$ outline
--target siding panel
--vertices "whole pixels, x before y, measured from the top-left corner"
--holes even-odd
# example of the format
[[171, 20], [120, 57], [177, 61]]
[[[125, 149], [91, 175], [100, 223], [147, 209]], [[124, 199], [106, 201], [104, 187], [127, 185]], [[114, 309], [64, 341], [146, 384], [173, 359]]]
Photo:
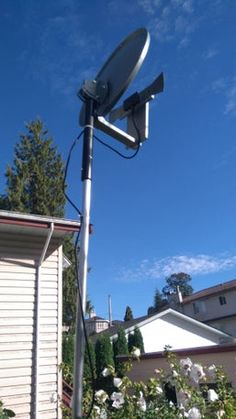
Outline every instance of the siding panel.
[[[0, 238], [0, 394], [5, 406], [13, 409], [19, 419], [29, 419], [33, 418], [31, 410], [33, 399], [33, 394], [35, 351], [35, 325], [37, 277], [37, 264], [47, 237], [44, 237], [22, 234], [16, 235], [12, 233], [8, 234], [4, 233]], [[59, 419], [58, 404], [55, 400], [55, 394], [58, 394], [58, 365], [61, 361], [58, 357], [58, 275], [59, 265], [62, 261], [59, 256], [57, 240], [52, 240], [41, 268], [40, 295], [40, 330], [39, 353], [39, 411], [40, 419]]]

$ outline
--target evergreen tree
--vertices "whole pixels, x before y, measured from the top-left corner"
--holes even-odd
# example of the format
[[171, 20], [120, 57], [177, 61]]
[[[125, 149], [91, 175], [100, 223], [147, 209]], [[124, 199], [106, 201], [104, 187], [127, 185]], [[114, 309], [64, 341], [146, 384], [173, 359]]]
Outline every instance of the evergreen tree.
[[[91, 384], [93, 378], [96, 378], [96, 362], [95, 347], [93, 343], [89, 340], [88, 341], [88, 348], [86, 344], [85, 350], [84, 363], [84, 378], [86, 382], [86, 384]], [[90, 355], [90, 360], [89, 361], [89, 353]], [[91, 364], [90, 366], [90, 361], [91, 360]], [[92, 368], [92, 372], [91, 370]]]
[[125, 316], [124, 317], [124, 321], [128, 321], [133, 319], [133, 315], [132, 310], [128, 305], [126, 308]]
[[21, 141], [16, 145], [13, 165], [7, 167], [6, 173], [7, 183], [6, 194], [1, 197], [0, 203], [4, 209], [21, 212], [60, 217], [64, 215], [64, 210], [65, 200], [63, 192], [63, 163], [61, 157], [57, 152], [56, 148], [52, 146], [52, 139], [48, 136], [43, 124], [40, 120], [30, 122], [26, 125], [27, 133], [21, 136]]
[[125, 372], [124, 363], [120, 362], [117, 358], [118, 355], [127, 354], [129, 353], [128, 349], [128, 345], [124, 329], [120, 326], [118, 329], [118, 334], [117, 338], [113, 341], [113, 348], [114, 358], [115, 368], [118, 376], [123, 376]]
[[164, 295], [157, 289], [156, 290], [154, 297], [154, 302], [153, 306], [149, 307], [148, 310], [148, 315], [150, 315], [154, 314], [158, 312], [162, 309], [168, 305], [168, 300], [162, 296]]
[[109, 375], [109, 377], [104, 377], [102, 376], [102, 372], [106, 367], [110, 366], [114, 366], [113, 351], [112, 345], [110, 339], [108, 335], [104, 334], [97, 339], [95, 347], [96, 361], [96, 373], [97, 377], [96, 384], [97, 388], [102, 388], [110, 392], [110, 391], [112, 387], [112, 379]]
[[[60, 155], [52, 144], [52, 140], [44, 126], [43, 122], [39, 120], [35, 120], [26, 124], [26, 133], [20, 136], [21, 140], [15, 147], [15, 151], [13, 165], [7, 167], [6, 174], [6, 194], [0, 197], [0, 208], [8, 210], [29, 213], [60, 217], [64, 215], [65, 198], [63, 192], [64, 165]], [[63, 251], [71, 262], [71, 266], [63, 272], [63, 323], [68, 325], [73, 326], [75, 322], [76, 298], [75, 269], [74, 247], [72, 239], [67, 237], [64, 242]]]
[[75, 327], [76, 313], [77, 286], [76, 281], [75, 258], [74, 244], [71, 238], [69, 236], [64, 239], [63, 246], [63, 252], [70, 262], [72, 264], [63, 271], [63, 324], [69, 326], [72, 333]]
[[140, 349], [141, 353], [144, 353], [144, 344], [142, 334], [139, 328], [137, 327], [135, 327], [134, 332], [129, 334], [128, 337], [128, 349], [130, 353], [133, 349], [135, 347]]
[[192, 294], [193, 290], [192, 286], [188, 283], [191, 281], [191, 276], [188, 274], [181, 272], [179, 273], [175, 273], [166, 278], [166, 282], [167, 284], [162, 290], [162, 291], [165, 297], [172, 293], [177, 293], [177, 286], [181, 292], [183, 297], [187, 296]]

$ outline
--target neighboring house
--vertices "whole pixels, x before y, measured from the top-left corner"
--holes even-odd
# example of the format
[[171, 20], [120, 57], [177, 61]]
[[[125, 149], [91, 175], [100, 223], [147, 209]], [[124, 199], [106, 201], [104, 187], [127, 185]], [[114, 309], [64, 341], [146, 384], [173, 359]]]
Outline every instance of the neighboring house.
[[[236, 365], [235, 361], [236, 345], [235, 343], [230, 343], [228, 344], [211, 346], [207, 346], [192, 348], [175, 350], [174, 352], [179, 359], [189, 357], [193, 362], [198, 363], [204, 366], [209, 366], [213, 364], [218, 366], [222, 366], [227, 375], [230, 384], [236, 389]], [[147, 382], [150, 378], [155, 376], [154, 369], [167, 369], [168, 367], [164, 353], [162, 352], [155, 352], [141, 355], [139, 361], [132, 359], [132, 368], [128, 373], [129, 379], [136, 381], [141, 381]], [[119, 356], [119, 360], [127, 361], [128, 357], [126, 356]]]
[[61, 419], [60, 399], [62, 392], [62, 380], [60, 368], [61, 360], [62, 310], [62, 275], [63, 263], [62, 242], [64, 237], [78, 231], [80, 227], [78, 222], [49, 217], [38, 216], [4, 211], [0, 211], [0, 398], [5, 406], [15, 411], [17, 419]]
[[236, 280], [232, 280], [194, 293], [189, 296], [184, 298], [180, 307], [181, 311], [186, 314], [221, 330], [234, 336], [236, 336]]
[[89, 319], [86, 319], [85, 322], [86, 328], [88, 335], [95, 334], [99, 333], [109, 328], [109, 321], [96, 315], [95, 312], [93, 315], [93, 312]]
[[[122, 325], [127, 335], [134, 332], [135, 327], [138, 327], [142, 334], [145, 349], [145, 353], [160, 351], [167, 345], [169, 345], [174, 349], [191, 348], [204, 346], [217, 345], [224, 342], [229, 342], [233, 341], [233, 337], [219, 330], [198, 321], [175, 310], [169, 308], [151, 316], [145, 316], [140, 318], [125, 322]], [[103, 332], [109, 335], [113, 341], [117, 336], [118, 326], [114, 326]]]

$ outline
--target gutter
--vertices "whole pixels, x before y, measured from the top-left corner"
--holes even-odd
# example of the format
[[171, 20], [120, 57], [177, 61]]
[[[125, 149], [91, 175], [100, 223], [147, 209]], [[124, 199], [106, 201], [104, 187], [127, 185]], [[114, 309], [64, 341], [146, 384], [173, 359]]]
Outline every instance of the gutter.
[[46, 253], [48, 249], [54, 229], [54, 224], [55, 223], [51, 222], [48, 227], [49, 228], [46, 240], [40, 257], [36, 269], [36, 295], [35, 299], [36, 303], [35, 337], [34, 356], [34, 375], [33, 373], [34, 381], [34, 389], [33, 412], [33, 418], [38, 419], [39, 417], [38, 407], [39, 401], [39, 375], [40, 369], [39, 371], [40, 348], [40, 321], [41, 299], [41, 268], [44, 261]]

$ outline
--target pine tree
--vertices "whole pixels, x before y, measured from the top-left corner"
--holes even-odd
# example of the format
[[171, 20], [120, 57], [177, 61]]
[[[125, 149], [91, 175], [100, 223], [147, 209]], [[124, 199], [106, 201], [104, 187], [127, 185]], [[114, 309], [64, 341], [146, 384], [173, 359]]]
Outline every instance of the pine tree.
[[124, 329], [122, 327], [118, 327], [118, 334], [117, 338], [113, 341], [113, 348], [114, 358], [115, 368], [118, 376], [123, 376], [125, 372], [124, 363], [120, 362], [117, 358], [118, 355], [128, 354], [129, 353], [128, 349], [128, 345]]
[[153, 306], [149, 307], [148, 310], [148, 315], [150, 315], [154, 314], [158, 312], [162, 309], [168, 305], [168, 300], [162, 296], [164, 295], [157, 289], [156, 290], [154, 297], [154, 302]]
[[[12, 211], [14, 211], [60, 217], [64, 216], [65, 197], [63, 191], [64, 165], [61, 157], [52, 143], [52, 139], [45, 128], [43, 122], [39, 120], [35, 120], [26, 124], [26, 133], [20, 136], [21, 140], [15, 148], [14, 160], [12, 166], [8, 166], [6, 172], [6, 194], [0, 197], [0, 208]], [[64, 242], [63, 251], [70, 261], [72, 265], [63, 272], [63, 323], [73, 327], [75, 322], [76, 300], [75, 266], [74, 247], [72, 239], [68, 237]]]
[[135, 326], [133, 334], [131, 332], [128, 336], [128, 346], [129, 352], [131, 352], [133, 348], [133, 347], [138, 348], [140, 349], [141, 353], [144, 353], [144, 344], [142, 334], [139, 328]]
[[52, 139], [48, 136], [43, 124], [39, 119], [26, 124], [27, 133], [21, 136], [21, 141], [16, 145], [13, 165], [7, 167], [6, 174], [7, 182], [6, 195], [1, 198], [0, 203], [4, 209], [14, 211], [60, 217], [64, 215], [64, 210], [65, 200], [63, 192], [63, 163], [61, 157], [57, 152], [56, 148], [52, 146]]
[[125, 322], [133, 319], [133, 315], [132, 310], [128, 305], [126, 308], [125, 317], [124, 315], [124, 320]]

